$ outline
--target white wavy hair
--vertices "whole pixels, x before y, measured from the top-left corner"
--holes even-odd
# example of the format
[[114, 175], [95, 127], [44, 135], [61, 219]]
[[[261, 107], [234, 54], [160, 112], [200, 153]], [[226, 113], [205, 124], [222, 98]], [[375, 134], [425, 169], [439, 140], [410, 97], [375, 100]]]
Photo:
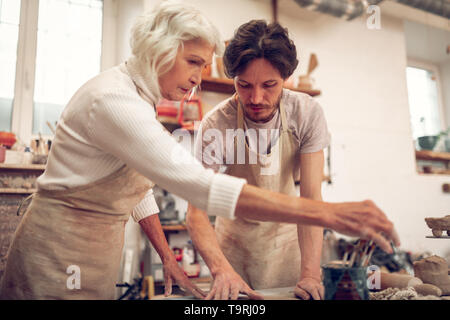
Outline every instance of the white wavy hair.
[[202, 39], [213, 46], [217, 55], [222, 56], [224, 49], [224, 44], [217, 28], [208, 20], [204, 14], [194, 7], [183, 3], [168, 1], [163, 1], [152, 10], [143, 14], [137, 18], [131, 30], [131, 35], [130, 44], [132, 53], [138, 61], [146, 76], [156, 85], [154, 89], [158, 90], [157, 94], [160, 95], [160, 90], [158, 80], [159, 77], [170, 70], [174, 64], [178, 49], [183, 47], [183, 42], [191, 40]]

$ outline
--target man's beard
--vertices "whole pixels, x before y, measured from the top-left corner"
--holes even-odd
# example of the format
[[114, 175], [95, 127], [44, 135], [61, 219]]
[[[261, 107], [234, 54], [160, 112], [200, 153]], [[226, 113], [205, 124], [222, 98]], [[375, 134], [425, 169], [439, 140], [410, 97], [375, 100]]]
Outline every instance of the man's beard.
[[[281, 92], [275, 104], [271, 105], [265, 104], [248, 104], [244, 105], [239, 97], [239, 100], [244, 107], [244, 115], [251, 120], [255, 122], [267, 122], [271, 120], [275, 114], [278, 109], [279, 108], [282, 96], [282, 92]], [[265, 110], [269, 109], [273, 109], [272, 110], [271, 114], [267, 116], [263, 119], [252, 119], [246, 112], [247, 109], [250, 109], [256, 107], [261, 108]]]

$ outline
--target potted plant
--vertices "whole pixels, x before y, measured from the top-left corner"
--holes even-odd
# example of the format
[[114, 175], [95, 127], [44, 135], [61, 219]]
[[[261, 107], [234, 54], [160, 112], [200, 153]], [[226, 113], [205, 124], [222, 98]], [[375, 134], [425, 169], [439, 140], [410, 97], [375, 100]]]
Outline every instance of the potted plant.
[[442, 139], [444, 142], [445, 150], [446, 152], [450, 152], [450, 126], [445, 130], [441, 131], [438, 135], [438, 141], [440, 141]]

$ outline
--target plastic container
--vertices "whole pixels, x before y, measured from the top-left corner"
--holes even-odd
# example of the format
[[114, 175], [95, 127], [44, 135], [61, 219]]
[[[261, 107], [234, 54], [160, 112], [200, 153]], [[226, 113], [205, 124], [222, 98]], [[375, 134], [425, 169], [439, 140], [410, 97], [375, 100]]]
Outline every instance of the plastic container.
[[33, 155], [31, 151], [30, 147], [26, 147], [23, 156], [22, 163], [26, 165], [28, 165], [32, 164], [33, 156]]

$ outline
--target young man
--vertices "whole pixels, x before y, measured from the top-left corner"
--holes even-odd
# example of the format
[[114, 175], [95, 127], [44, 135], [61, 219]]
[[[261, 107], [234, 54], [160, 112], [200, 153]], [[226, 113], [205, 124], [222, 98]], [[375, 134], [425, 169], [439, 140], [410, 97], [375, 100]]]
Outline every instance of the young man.
[[[296, 49], [286, 30], [276, 23], [268, 24], [261, 20], [253, 20], [241, 26], [226, 49], [224, 56], [224, 63], [227, 75], [235, 81], [236, 94], [221, 103], [204, 118], [196, 144], [196, 154], [204, 166], [234, 176], [246, 179], [248, 183], [265, 189], [296, 196], [295, 181], [301, 176], [300, 193], [302, 197], [322, 201], [321, 189], [324, 161], [323, 149], [329, 145], [329, 135], [325, 118], [321, 106], [307, 94], [283, 89], [283, 85], [296, 68], [298, 63]], [[217, 217], [214, 232], [206, 214], [190, 205], [187, 216], [188, 229], [195, 244], [214, 276], [214, 284], [207, 298], [226, 299], [236, 299], [240, 291], [246, 293], [252, 298], [259, 298], [258, 294], [250, 289], [258, 289], [295, 286], [296, 294], [305, 299], [322, 299], [324, 290], [321, 284], [320, 267], [323, 233], [323, 228], [319, 227], [257, 221], [239, 218], [231, 219]]]

